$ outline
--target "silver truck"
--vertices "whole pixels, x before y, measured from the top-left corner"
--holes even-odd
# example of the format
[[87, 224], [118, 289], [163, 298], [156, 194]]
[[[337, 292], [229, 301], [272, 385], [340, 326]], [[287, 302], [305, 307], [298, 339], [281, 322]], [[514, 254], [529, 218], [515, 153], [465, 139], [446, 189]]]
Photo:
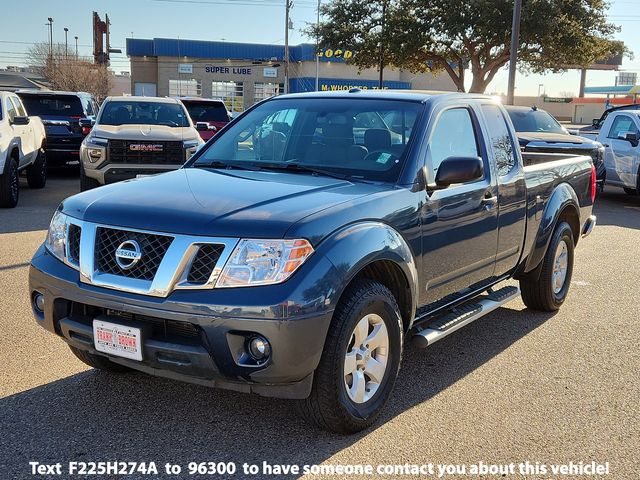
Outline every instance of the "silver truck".
[[92, 130], [82, 143], [80, 151], [81, 166], [80, 185], [82, 192], [102, 185], [124, 180], [161, 173], [179, 168], [191, 157], [204, 142], [195, 128], [183, 104], [178, 99], [168, 98], [127, 96], [129, 97], [109, 97], [104, 101]]

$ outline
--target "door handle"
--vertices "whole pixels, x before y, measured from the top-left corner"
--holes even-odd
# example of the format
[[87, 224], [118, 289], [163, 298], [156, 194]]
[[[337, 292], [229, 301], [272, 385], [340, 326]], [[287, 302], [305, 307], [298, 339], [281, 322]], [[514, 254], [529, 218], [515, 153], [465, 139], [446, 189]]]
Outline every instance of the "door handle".
[[498, 201], [498, 197], [494, 195], [493, 195], [489, 192], [487, 192], [482, 200], [482, 203], [489, 209], [496, 205]]

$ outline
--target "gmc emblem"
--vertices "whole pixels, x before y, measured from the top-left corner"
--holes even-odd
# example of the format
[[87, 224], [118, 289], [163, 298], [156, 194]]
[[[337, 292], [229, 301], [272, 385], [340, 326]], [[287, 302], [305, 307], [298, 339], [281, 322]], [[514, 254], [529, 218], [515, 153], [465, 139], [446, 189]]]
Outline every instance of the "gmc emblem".
[[161, 144], [130, 144], [129, 147], [130, 151], [153, 152], [162, 152], [163, 150], [163, 145]]

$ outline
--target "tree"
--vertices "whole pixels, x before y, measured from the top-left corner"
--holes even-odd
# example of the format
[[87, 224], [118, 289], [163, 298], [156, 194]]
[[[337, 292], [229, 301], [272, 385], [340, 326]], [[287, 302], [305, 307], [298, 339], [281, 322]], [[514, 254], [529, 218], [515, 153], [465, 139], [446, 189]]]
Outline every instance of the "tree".
[[37, 43], [29, 51], [29, 64], [44, 78], [50, 83], [52, 89], [56, 90], [77, 91], [84, 91], [90, 93], [100, 100], [107, 96], [113, 85], [113, 74], [105, 65], [96, 65], [87, 58], [78, 56], [67, 51], [64, 44], [54, 44], [50, 53], [48, 43]]
[[[348, 48], [356, 52], [349, 61], [363, 69], [377, 66], [381, 59], [376, 54], [379, 40], [385, 42], [384, 57], [385, 64], [409, 70], [415, 73], [445, 71], [460, 91], [465, 91], [465, 74], [468, 66], [472, 74], [471, 92], [483, 92], [496, 74], [509, 61], [513, 0], [388, 0], [384, 32], [377, 33], [375, 20], [381, 1], [362, 2], [362, 0], [333, 0], [321, 8], [326, 21], [309, 29], [309, 33], [318, 36], [321, 47]], [[598, 60], [624, 53], [624, 46], [610, 38], [619, 28], [606, 21], [607, 4], [605, 0], [525, 0], [522, 13], [518, 65], [521, 71], [539, 73], [549, 71], [558, 72], [574, 66], [586, 66]]]

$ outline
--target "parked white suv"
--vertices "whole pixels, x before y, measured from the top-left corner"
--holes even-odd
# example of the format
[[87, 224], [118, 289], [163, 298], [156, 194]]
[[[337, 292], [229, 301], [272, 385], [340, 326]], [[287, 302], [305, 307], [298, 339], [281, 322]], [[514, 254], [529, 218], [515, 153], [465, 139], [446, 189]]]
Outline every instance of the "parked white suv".
[[19, 195], [19, 173], [26, 170], [28, 184], [30, 188], [41, 188], [45, 187], [47, 171], [45, 151], [46, 135], [44, 127], [39, 117], [29, 117], [19, 97], [13, 93], [0, 91], [0, 207], [11, 208], [17, 206]]
[[195, 128], [182, 102], [172, 98], [126, 96], [128, 97], [108, 97], [103, 103], [94, 126], [83, 142], [80, 149], [81, 167], [80, 187], [82, 191], [113, 182], [175, 170], [183, 165], [204, 142]]
[[618, 110], [610, 113], [605, 120], [596, 139], [605, 146], [604, 162], [606, 169], [606, 179], [604, 183], [623, 187], [626, 193], [633, 195], [640, 195], [640, 110]]

